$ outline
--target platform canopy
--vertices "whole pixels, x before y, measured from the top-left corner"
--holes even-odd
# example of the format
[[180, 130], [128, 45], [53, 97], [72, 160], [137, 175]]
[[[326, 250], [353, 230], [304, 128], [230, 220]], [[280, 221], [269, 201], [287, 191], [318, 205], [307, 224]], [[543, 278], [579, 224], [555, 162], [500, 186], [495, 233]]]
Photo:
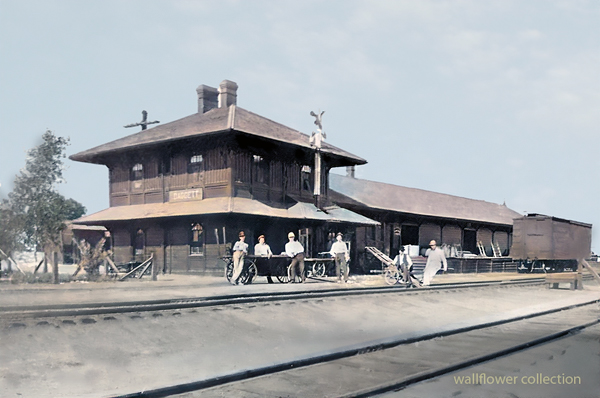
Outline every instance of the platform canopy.
[[90, 225], [102, 225], [112, 222], [147, 219], [201, 215], [239, 214], [301, 220], [308, 220], [339, 223], [348, 223], [365, 226], [376, 225], [380, 223], [346, 209], [335, 206], [322, 210], [310, 203], [296, 202], [286, 207], [275, 207], [253, 199], [233, 197], [221, 197], [201, 200], [200, 201], [174, 202], [133, 205], [112, 207], [73, 221], [77, 224]]

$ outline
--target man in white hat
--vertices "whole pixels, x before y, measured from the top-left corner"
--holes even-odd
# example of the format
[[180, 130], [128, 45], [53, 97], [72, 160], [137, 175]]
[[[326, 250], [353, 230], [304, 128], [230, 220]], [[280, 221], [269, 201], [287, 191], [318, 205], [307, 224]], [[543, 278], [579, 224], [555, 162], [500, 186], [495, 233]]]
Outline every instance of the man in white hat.
[[295, 241], [295, 235], [292, 231], [288, 235], [289, 242], [285, 246], [285, 251], [288, 256], [292, 258], [291, 265], [291, 273], [290, 277], [292, 282], [296, 281], [295, 280], [296, 274], [296, 265], [298, 265], [300, 275], [302, 283], [306, 282], [305, 281], [304, 266], [304, 249], [300, 242]]
[[430, 248], [426, 251], [425, 255], [427, 258], [427, 262], [424, 270], [423, 281], [422, 285], [426, 286], [430, 285], [431, 281], [440, 268], [444, 267], [443, 268], [444, 271], [447, 271], [447, 261], [444, 254], [443, 250], [438, 247], [435, 240], [431, 240], [429, 244]]

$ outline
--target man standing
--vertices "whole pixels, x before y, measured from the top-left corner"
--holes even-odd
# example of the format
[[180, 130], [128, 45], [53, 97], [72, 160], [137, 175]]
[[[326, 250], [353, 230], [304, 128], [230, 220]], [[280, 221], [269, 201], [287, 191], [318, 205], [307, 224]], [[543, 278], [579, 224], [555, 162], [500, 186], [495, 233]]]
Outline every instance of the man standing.
[[424, 271], [423, 282], [423, 286], [427, 286], [430, 285], [431, 281], [440, 268], [444, 267], [443, 268], [444, 271], [447, 271], [447, 262], [443, 251], [439, 248], [438, 248], [435, 240], [431, 240], [429, 244], [430, 248], [426, 251], [425, 255], [427, 258], [427, 262]]
[[344, 282], [347, 283], [348, 281], [348, 276], [349, 272], [347, 263], [349, 259], [349, 255], [347, 246], [345, 242], [342, 241], [343, 237], [342, 233], [338, 233], [336, 237], [336, 242], [331, 245], [330, 255], [335, 259], [336, 269], [337, 282], [341, 284], [341, 278], [340, 271], [344, 273]]
[[304, 249], [300, 242], [295, 241], [295, 235], [292, 231], [288, 235], [289, 242], [285, 246], [285, 251], [288, 256], [292, 258], [290, 269], [290, 278], [291, 282], [295, 282], [296, 272], [296, 265], [298, 265], [301, 279], [301, 283], [305, 283], [304, 264]]
[[403, 282], [407, 284], [410, 280], [410, 276], [412, 269], [413, 262], [411, 258], [405, 251], [405, 246], [401, 245], [399, 249], [399, 253], [394, 259], [393, 261], [396, 266], [403, 276]]
[[238, 285], [238, 280], [243, 270], [244, 258], [247, 253], [248, 245], [245, 241], [245, 235], [243, 231], [240, 231], [239, 236], [239, 241], [236, 242], [233, 248], [233, 274], [230, 281], [234, 285]]

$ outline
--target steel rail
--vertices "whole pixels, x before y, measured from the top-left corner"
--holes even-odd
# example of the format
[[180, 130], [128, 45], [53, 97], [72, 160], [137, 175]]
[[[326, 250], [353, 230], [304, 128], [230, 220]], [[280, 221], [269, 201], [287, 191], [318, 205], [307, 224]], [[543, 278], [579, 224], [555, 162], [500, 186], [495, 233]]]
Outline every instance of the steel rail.
[[600, 319], [595, 320], [535, 339], [501, 350], [447, 366], [442, 368], [422, 373], [399, 382], [395, 382], [356, 392], [340, 396], [339, 398], [366, 398], [393, 391], [399, 391], [417, 383], [435, 378], [453, 372], [519, 352], [542, 344], [551, 342], [580, 332], [589, 327], [596, 325], [600, 323]]
[[400, 285], [373, 287], [362, 287], [335, 289], [310, 290], [291, 292], [252, 293], [236, 295], [225, 295], [176, 299], [118, 302], [30, 306], [8, 306], [0, 309], [0, 319], [20, 319], [111, 314], [158, 311], [254, 303], [296, 300], [302, 300], [337, 297], [397, 293], [401, 294], [410, 293], [424, 294], [432, 291], [505, 286], [520, 286], [539, 285], [544, 283], [544, 278], [532, 278], [523, 280], [494, 281], [488, 282], [463, 282], [451, 284], [442, 284], [420, 289], [408, 288]]
[[[600, 303], [600, 298], [586, 302], [552, 309], [505, 319], [436, 332], [414, 337], [397, 339], [371, 344], [316, 356], [303, 358], [258, 368], [223, 375], [207, 379], [149, 390], [114, 396], [111, 398], [162, 398], [180, 394], [203, 390], [214, 387], [247, 380], [303, 367], [320, 364], [367, 353], [389, 349], [398, 346], [431, 340], [437, 338], [450, 336], [534, 318], [563, 311]], [[342, 396], [346, 398], [368, 397], [378, 394], [404, 388], [409, 385], [493, 359], [561, 338], [590, 326], [600, 323], [600, 318], [596, 320], [529, 341], [495, 352], [428, 372], [423, 373], [403, 381], [379, 386]]]

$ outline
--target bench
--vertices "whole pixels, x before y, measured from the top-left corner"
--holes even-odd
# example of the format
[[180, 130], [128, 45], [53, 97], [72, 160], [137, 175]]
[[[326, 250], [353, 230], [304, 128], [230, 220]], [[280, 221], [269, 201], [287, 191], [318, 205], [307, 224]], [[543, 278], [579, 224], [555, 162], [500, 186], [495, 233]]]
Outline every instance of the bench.
[[580, 273], [576, 272], [561, 272], [557, 273], [546, 273], [545, 283], [547, 286], [547, 288], [553, 288], [557, 289], [559, 287], [559, 283], [569, 283], [571, 290], [579, 289], [583, 289], [582, 281], [582, 277]]

